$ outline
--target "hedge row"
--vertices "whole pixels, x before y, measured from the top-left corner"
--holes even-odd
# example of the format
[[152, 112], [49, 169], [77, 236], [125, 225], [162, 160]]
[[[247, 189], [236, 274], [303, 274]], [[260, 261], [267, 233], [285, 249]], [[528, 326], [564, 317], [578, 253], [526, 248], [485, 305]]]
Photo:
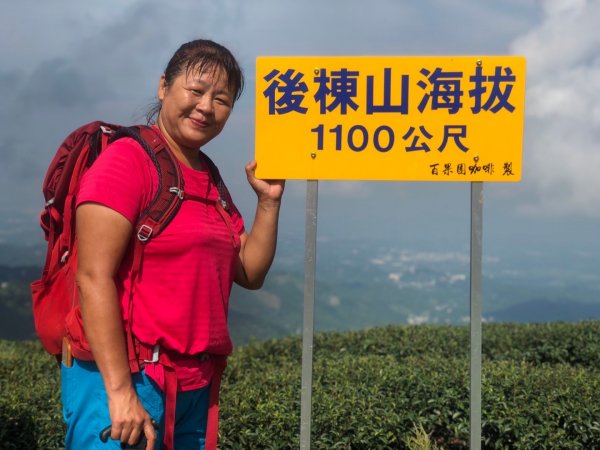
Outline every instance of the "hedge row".
[[[407, 437], [419, 423], [442, 449], [467, 449], [469, 434], [469, 396], [468, 327], [398, 326], [351, 333], [329, 333], [316, 335], [314, 344], [315, 352], [313, 396], [312, 449], [405, 449]], [[482, 431], [484, 449], [600, 449], [600, 371], [599, 367], [600, 323], [590, 322], [578, 324], [528, 325], [484, 325], [483, 410]], [[224, 449], [293, 449], [299, 447], [300, 408], [301, 340], [295, 337], [247, 345], [238, 349], [231, 358], [222, 387], [221, 428], [220, 447]], [[55, 361], [43, 353], [38, 343], [0, 342], [0, 447], [4, 449], [61, 449], [64, 430], [60, 414], [58, 372]]]
[[62, 448], [64, 432], [60, 402], [60, 385], [59, 372], [56, 360], [45, 353], [37, 342], [26, 341], [24, 342], [0, 341], [0, 409], [0, 448], [8, 450], [27, 449], [45, 450]]
[[[312, 439], [313, 449], [402, 449], [415, 424], [421, 424], [442, 449], [467, 449], [469, 436], [469, 393], [468, 330], [454, 327], [426, 327], [391, 327], [355, 333], [318, 335], [315, 342]], [[584, 347], [598, 345], [600, 333], [597, 323], [524, 326], [505, 325], [484, 327], [484, 336], [488, 335], [483, 372], [482, 432], [484, 449], [577, 449], [600, 448], [600, 382], [598, 366], [580, 357], [588, 352]], [[245, 346], [231, 361], [223, 391], [223, 449], [259, 448], [272, 449], [297, 448], [299, 443], [301, 342], [296, 337]]]
[[[566, 364], [578, 367], [600, 368], [600, 320], [576, 323], [516, 324], [483, 324], [483, 360], [496, 361], [504, 360], [526, 362], [536, 365], [541, 364]], [[468, 326], [418, 325], [420, 326], [389, 326], [354, 332], [337, 333], [331, 332], [316, 335], [314, 343], [314, 351], [315, 359], [325, 359], [341, 352], [357, 356], [383, 355], [394, 356], [398, 362], [407, 357], [429, 355], [450, 358], [468, 358], [470, 353], [470, 339]], [[302, 342], [298, 337], [288, 337], [244, 346], [243, 352], [259, 365], [276, 359], [278, 362], [284, 359], [296, 362], [301, 360]]]

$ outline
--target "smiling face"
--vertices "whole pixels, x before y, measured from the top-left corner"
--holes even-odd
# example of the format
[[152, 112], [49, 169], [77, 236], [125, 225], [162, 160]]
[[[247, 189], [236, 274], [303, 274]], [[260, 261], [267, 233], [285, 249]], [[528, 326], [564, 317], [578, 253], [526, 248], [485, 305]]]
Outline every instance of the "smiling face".
[[220, 133], [228, 119], [234, 103], [234, 93], [232, 93], [224, 70], [218, 67], [214, 68], [204, 67], [204, 71], [190, 70], [182, 72], [168, 85], [164, 75], [161, 78], [158, 90], [158, 98], [162, 104], [157, 123], [163, 134], [175, 151], [179, 150], [184, 153], [189, 154], [196, 153], [199, 148], [210, 141]]

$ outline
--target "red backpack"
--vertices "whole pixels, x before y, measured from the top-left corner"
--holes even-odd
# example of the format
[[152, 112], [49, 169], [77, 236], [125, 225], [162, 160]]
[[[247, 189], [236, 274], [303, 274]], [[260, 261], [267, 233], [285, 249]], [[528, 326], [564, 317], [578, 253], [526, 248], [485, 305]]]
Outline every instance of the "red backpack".
[[[67, 321], [74, 322], [79, 303], [75, 277], [77, 265], [77, 248], [75, 240], [75, 204], [81, 178], [108, 144], [122, 137], [132, 137], [142, 146], [156, 167], [159, 178], [159, 185], [156, 195], [138, 219], [135, 229], [136, 236], [135, 243], [137, 247], [143, 246], [150, 239], [160, 234], [176, 214], [184, 197], [184, 182], [178, 162], [158, 132], [150, 126], [125, 127], [97, 121], [85, 125], [72, 132], [59, 147], [47, 171], [42, 190], [46, 201], [40, 216], [40, 222], [48, 247], [41, 278], [31, 284], [33, 313], [36, 331], [45, 350], [60, 359]], [[221, 206], [228, 211], [227, 201], [230, 197], [217, 168], [207, 155], [202, 154], [219, 192]], [[91, 359], [91, 352], [86, 358], [84, 353], [90, 350], [82, 328], [69, 326], [70, 338], [78, 348], [74, 350], [84, 359]]]
[[[97, 121], [85, 125], [72, 132], [60, 146], [48, 169], [43, 185], [43, 192], [46, 202], [40, 221], [48, 246], [41, 278], [31, 284], [33, 313], [36, 331], [45, 350], [60, 359], [63, 342], [66, 332], [66, 323], [78, 308], [79, 298], [75, 278], [77, 266], [77, 248], [75, 238], [75, 204], [81, 178], [108, 144], [121, 137], [131, 137], [141, 144], [154, 163], [159, 175], [159, 188], [149, 207], [141, 215], [136, 226], [138, 241], [142, 244], [162, 231], [178, 211], [182, 197], [178, 193], [183, 191], [183, 179], [178, 163], [158, 133], [148, 126], [124, 127]], [[82, 328], [70, 327], [73, 341], [80, 353], [90, 350]]]
[[[45, 350], [60, 361], [64, 341], [67, 336], [73, 355], [81, 360], [94, 360], [84, 332], [79, 309], [79, 296], [75, 278], [77, 266], [77, 247], [75, 237], [75, 206], [81, 178], [94, 162], [98, 156], [109, 144], [122, 137], [132, 137], [143, 147], [157, 169], [159, 182], [157, 193], [138, 219], [134, 229], [132, 279], [136, 277], [141, 265], [144, 246], [151, 239], [159, 235], [175, 216], [184, 198], [184, 182], [179, 164], [161, 136], [154, 128], [147, 126], [125, 127], [97, 121], [85, 125], [72, 132], [59, 147], [48, 169], [43, 185], [43, 192], [46, 202], [39, 218], [48, 246], [41, 278], [31, 284], [33, 314], [36, 331]], [[211, 389], [211, 404], [207, 448], [216, 448], [218, 418], [218, 394], [221, 374], [226, 363], [224, 359], [217, 362], [218, 373]], [[203, 162], [207, 163], [208, 171], [219, 192], [218, 208], [229, 212], [228, 203], [231, 199], [217, 168], [207, 155], [202, 153]], [[133, 373], [140, 370], [140, 351], [145, 350], [134, 340], [129, 323], [126, 331], [129, 362]], [[174, 389], [167, 393], [168, 415], [174, 415]], [[172, 440], [173, 418], [168, 417], [165, 441]], [[129, 299], [130, 309], [134, 299]]]

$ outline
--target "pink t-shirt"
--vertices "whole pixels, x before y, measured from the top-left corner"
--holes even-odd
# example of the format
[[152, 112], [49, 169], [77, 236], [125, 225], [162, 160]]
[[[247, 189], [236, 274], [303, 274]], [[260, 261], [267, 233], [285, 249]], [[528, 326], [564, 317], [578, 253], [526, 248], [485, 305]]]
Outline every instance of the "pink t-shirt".
[[[228, 305], [231, 288], [237, 267], [240, 244], [239, 235], [244, 232], [243, 219], [234, 205], [230, 205], [234, 236], [215, 205], [219, 194], [208, 172], [195, 170], [181, 164], [184, 181], [184, 192], [207, 200], [184, 200], [177, 214], [161, 234], [149, 240], [145, 246], [141, 270], [134, 288], [132, 322], [133, 333], [140, 341], [150, 345], [159, 344], [161, 348], [183, 355], [195, 355], [203, 352], [218, 355], [229, 355], [233, 349], [227, 326]], [[123, 138], [108, 147], [98, 158], [83, 178], [77, 200], [78, 205], [87, 202], [99, 203], [120, 213], [134, 225], [157, 191], [158, 175], [155, 166], [140, 145], [130, 138]], [[180, 389], [185, 390], [202, 387], [209, 383], [212, 372], [212, 363], [209, 359], [204, 361], [187, 360], [176, 367]], [[130, 274], [132, 262], [132, 252], [128, 252], [117, 275], [116, 282], [125, 320], [129, 321], [127, 307], [132, 287]], [[162, 386], [163, 372], [159, 364], [148, 364], [145, 371]]]

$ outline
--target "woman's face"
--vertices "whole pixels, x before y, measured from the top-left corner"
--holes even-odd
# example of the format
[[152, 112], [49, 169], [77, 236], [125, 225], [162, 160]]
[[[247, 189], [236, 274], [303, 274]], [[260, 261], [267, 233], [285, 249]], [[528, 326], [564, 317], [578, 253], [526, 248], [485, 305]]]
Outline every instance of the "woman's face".
[[162, 104], [158, 122], [163, 132], [167, 133], [172, 140], [183, 149], [196, 150], [211, 140], [221, 132], [231, 112], [234, 100], [229, 88], [227, 74], [220, 68], [214, 69], [210, 68], [201, 73], [194, 70], [178, 75], [168, 87], [163, 76], [159, 82], [158, 97]]

